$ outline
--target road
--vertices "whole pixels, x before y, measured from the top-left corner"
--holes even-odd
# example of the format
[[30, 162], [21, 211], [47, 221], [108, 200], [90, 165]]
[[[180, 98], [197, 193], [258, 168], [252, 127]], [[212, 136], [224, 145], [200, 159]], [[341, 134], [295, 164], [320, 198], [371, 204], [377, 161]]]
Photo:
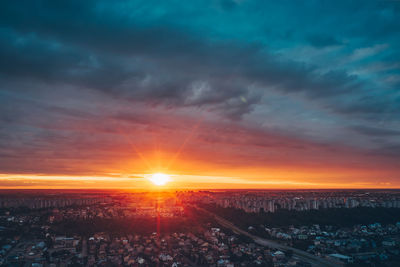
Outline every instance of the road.
[[214, 217], [219, 224], [226, 228], [230, 229], [235, 233], [244, 235], [254, 240], [254, 242], [260, 245], [284, 251], [291, 250], [293, 251], [293, 255], [301, 260], [312, 264], [312, 266], [319, 267], [332, 267], [343, 266], [343, 264], [325, 259], [319, 257], [298, 249], [288, 246], [281, 244], [277, 242], [256, 236], [249, 233], [239, 228], [232, 223], [225, 219], [215, 214], [197, 206], [193, 206], [193, 207], [202, 211]]
[[82, 240], [82, 257], [84, 258], [88, 256], [87, 250], [88, 251], [87, 245], [87, 241], [86, 237], [83, 237]]

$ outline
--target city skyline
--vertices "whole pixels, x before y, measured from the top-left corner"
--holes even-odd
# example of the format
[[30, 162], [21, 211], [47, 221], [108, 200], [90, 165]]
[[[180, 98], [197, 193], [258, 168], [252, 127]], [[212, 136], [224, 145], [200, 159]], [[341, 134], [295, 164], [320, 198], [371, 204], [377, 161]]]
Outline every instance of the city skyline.
[[[81, 188], [119, 188], [149, 190], [188, 189], [233, 189], [400, 188], [400, 27], [400, 1], [307, 1], [302, 4], [292, 1], [215, 0], [211, 1], [162, 2], [150, 1], [27, 1], [23, 4], [11, 1], [1, 2], [0, 9], [0, 189]], [[164, 173], [163, 181], [151, 180], [155, 173]]]

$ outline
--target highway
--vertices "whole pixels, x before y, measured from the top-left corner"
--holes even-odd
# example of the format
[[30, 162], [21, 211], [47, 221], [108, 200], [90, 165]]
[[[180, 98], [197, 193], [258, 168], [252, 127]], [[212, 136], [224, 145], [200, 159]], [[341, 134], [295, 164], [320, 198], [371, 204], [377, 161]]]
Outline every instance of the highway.
[[284, 251], [291, 250], [293, 251], [293, 255], [302, 260], [311, 264], [316, 267], [331, 267], [344, 266], [339, 262], [333, 261], [319, 257], [298, 249], [288, 246], [280, 244], [280, 243], [253, 235], [239, 228], [232, 223], [225, 219], [215, 214], [197, 206], [191, 206], [206, 213], [214, 217], [219, 224], [224, 227], [230, 229], [237, 234], [241, 234], [250, 238], [254, 240], [254, 242], [260, 245]]

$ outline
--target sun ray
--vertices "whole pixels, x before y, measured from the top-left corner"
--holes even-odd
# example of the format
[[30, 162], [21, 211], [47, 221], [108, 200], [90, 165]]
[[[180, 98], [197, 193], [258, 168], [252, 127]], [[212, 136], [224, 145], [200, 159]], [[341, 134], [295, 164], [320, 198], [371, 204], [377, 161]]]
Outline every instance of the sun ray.
[[169, 162], [166, 169], [168, 170], [175, 161], [180, 155], [182, 151], [187, 143], [197, 130], [203, 121], [204, 117], [202, 116], [200, 116], [200, 117], [196, 123], [192, 128], [183, 142], [176, 153], [174, 155]]
[[137, 148], [133, 143], [128, 135], [123, 130], [119, 123], [116, 124], [118, 124], [116, 128], [119, 133], [126, 138], [126, 139], [131, 147], [139, 157], [146, 165], [149, 170], [152, 170], [152, 167], [150, 163], [145, 157]]

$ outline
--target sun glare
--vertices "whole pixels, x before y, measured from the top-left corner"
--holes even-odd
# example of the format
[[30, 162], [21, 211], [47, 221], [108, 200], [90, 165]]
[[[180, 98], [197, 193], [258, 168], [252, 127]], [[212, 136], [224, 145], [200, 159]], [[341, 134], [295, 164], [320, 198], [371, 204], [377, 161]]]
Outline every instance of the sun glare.
[[160, 186], [164, 185], [168, 182], [170, 181], [170, 176], [166, 174], [160, 173], [155, 173], [154, 175], [153, 173], [149, 179], [152, 183], [158, 186]]

